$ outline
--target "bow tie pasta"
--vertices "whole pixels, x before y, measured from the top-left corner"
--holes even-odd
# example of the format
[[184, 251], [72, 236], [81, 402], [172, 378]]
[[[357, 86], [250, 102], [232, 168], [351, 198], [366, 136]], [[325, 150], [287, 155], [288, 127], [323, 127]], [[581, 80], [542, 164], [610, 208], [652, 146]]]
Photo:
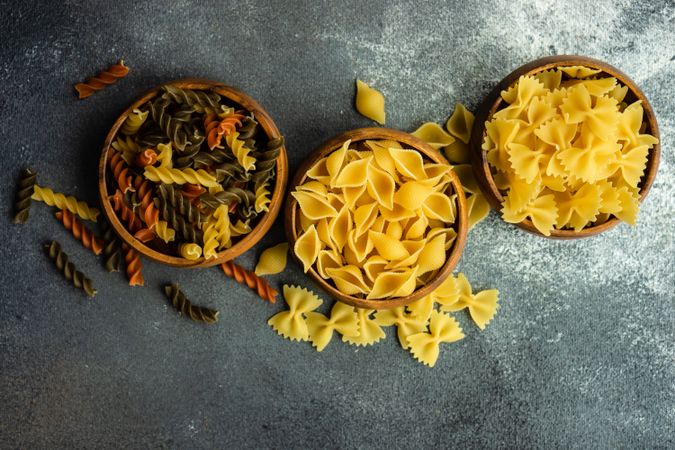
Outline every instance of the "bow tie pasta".
[[540, 233], [548, 237], [552, 230], [571, 229], [578, 232], [587, 227], [602, 223], [613, 216], [634, 225], [637, 219], [640, 185], [648, 160], [649, 152], [659, 140], [645, 132], [646, 124], [643, 120], [643, 108], [639, 100], [628, 104], [626, 98], [628, 88], [619, 84], [616, 78], [602, 75], [600, 70], [579, 66], [555, 68], [532, 76], [523, 76], [501, 95], [506, 106], [496, 112], [486, 124], [486, 135], [482, 145], [498, 186], [505, 196], [502, 206], [502, 217], [506, 222], [517, 223], [529, 218]]

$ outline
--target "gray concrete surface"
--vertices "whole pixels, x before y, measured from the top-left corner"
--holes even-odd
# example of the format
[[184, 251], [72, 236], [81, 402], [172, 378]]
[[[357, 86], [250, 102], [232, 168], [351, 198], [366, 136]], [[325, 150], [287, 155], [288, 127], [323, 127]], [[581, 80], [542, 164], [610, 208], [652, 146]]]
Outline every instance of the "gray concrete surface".
[[[285, 0], [276, 2], [142, 2], [134, 1], [44, 2], [0, 1], [0, 146], [2, 150], [0, 203], [6, 212], [0, 227], [3, 295], [0, 304], [0, 448], [359, 448], [468, 447], [511, 448], [673, 448], [675, 441], [674, 269], [675, 5], [668, 0], [489, 2], [298, 2]], [[129, 288], [121, 274], [106, 274], [99, 262], [69, 238], [44, 205], [35, 205], [27, 226], [10, 225], [15, 182], [21, 167], [37, 168], [42, 182], [96, 203], [96, 166], [105, 133], [116, 116], [137, 95], [160, 82], [190, 76], [218, 79], [239, 87], [261, 101], [286, 135], [292, 171], [322, 141], [347, 129], [371, 124], [351, 108], [355, 77], [371, 82], [386, 94], [389, 126], [410, 131], [425, 120], [444, 120], [458, 100], [473, 108], [497, 81], [515, 67], [539, 56], [575, 52], [603, 59], [624, 70], [640, 84], [656, 109], [662, 132], [663, 153], [660, 171], [635, 228], [623, 225], [599, 237], [570, 243], [538, 239], [502, 222], [495, 212], [472, 233], [459, 267], [480, 288], [498, 287], [502, 300], [497, 319], [482, 333], [462, 314], [457, 315], [468, 334], [460, 343], [444, 347], [436, 369], [422, 367], [400, 348], [390, 329], [385, 343], [361, 350], [335, 341], [320, 355], [309, 346], [281, 339], [265, 323], [282, 305], [270, 306], [215, 270], [183, 271], [145, 262], [146, 288]], [[101, 290], [90, 302], [60, 279], [40, 248], [55, 236]], [[189, 296], [221, 309], [221, 322], [215, 327], [198, 326], [175, 314], [158, 288], [169, 280], [181, 282]], [[127, 79], [85, 101], [77, 101], [72, 84], [123, 56], [133, 70]], [[251, 268], [262, 248], [284, 239], [279, 222], [265, 240], [239, 262]], [[316, 288], [293, 263], [273, 284], [297, 283]]]

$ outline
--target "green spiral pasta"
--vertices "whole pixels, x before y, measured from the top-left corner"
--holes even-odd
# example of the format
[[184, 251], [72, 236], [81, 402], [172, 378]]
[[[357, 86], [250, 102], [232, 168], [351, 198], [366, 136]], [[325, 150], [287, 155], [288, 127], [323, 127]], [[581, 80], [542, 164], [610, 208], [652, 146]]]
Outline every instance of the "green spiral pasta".
[[102, 226], [103, 228], [103, 238], [104, 242], [103, 255], [104, 267], [109, 272], [117, 272], [120, 270], [121, 260], [119, 239], [112, 228], [107, 221], [104, 221]]
[[47, 247], [48, 256], [52, 259], [55, 265], [65, 278], [72, 283], [75, 287], [84, 291], [89, 298], [96, 296], [97, 291], [93, 286], [92, 281], [81, 272], [77, 271], [73, 263], [69, 261], [68, 256], [61, 250], [61, 245], [53, 239]]
[[209, 324], [215, 324], [219, 319], [219, 311], [204, 307], [194, 305], [186, 298], [179, 285], [175, 283], [164, 286], [164, 291], [167, 297], [171, 302], [172, 306], [180, 313], [189, 318], [195, 321], [200, 321]]
[[212, 151], [208, 150], [201, 151], [194, 156], [193, 161], [193, 165], [195, 169], [206, 168], [228, 161], [234, 161], [235, 159], [233, 154], [228, 150], [221, 148], [216, 148]]
[[251, 178], [251, 172], [246, 171], [236, 162], [227, 162], [217, 165], [210, 167], [215, 173], [217, 181], [221, 183], [224, 187], [236, 182], [248, 182]]
[[254, 206], [255, 202], [255, 194], [251, 191], [235, 187], [227, 187], [224, 191], [213, 194], [209, 193], [202, 194], [199, 198], [200, 204], [209, 209], [214, 209], [223, 204], [228, 205], [235, 203], [245, 207]]
[[239, 139], [243, 141], [248, 148], [255, 148], [257, 142], [253, 139], [257, 132], [258, 128], [257, 129], [258, 123], [251, 113], [251, 116], [245, 118], [242, 122], [242, 126], [238, 129], [239, 133]]
[[202, 111], [206, 108], [210, 108], [214, 110], [219, 110], [221, 98], [219, 94], [212, 92], [183, 89], [171, 85], [167, 85], [162, 87], [164, 94], [161, 96], [166, 99], [169, 99], [175, 103], [184, 104], [191, 106], [198, 106]]
[[158, 189], [158, 191], [163, 200], [167, 202], [179, 213], [186, 218], [188, 222], [200, 225], [204, 220], [204, 219], [198, 209], [186, 198], [182, 194], [180, 190], [176, 189], [173, 185], [167, 184], [161, 184]]
[[31, 200], [36, 182], [36, 172], [28, 168], [22, 170], [21, 176], [18, 187], [19, 188], [16, 194], [15, 211], [15, 215], [13, 221], [14, 224], [25, 223], [29, 217], [29, 213], [32, 201]]
[[188, 141], [186, 132], [183, 128], [183, 121], [173, 118], [167, 111], [170, 102], [163, 98], [160, 98], [150, 103], [150, 111], [153, 119], [170, 139], [175, 149], [179, 151], [183, 151], [187, 145]]
[[176, 210], [167, 200], [168, 199], [159, 196], [160, 214], [164, 221], [168, 222], [176, 232], [184, 241], [201, 244], [203, 241], [203, 234], [201, 230], [196, 228], [190, 223], [180, 214]]
[[269, 181], [275, 175], [276, 160], [284, 144], [284, 137], [279, 137], [268, 142], [265, 151], [261, 152], [257, 152], [252, 155], [256, 158], [256, 172], [251, 176], [256, 190]]

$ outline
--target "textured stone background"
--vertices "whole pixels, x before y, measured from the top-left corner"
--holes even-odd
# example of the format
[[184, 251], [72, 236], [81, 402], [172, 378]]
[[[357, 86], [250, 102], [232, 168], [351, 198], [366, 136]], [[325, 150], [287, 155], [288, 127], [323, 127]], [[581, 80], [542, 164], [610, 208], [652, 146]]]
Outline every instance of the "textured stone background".
[[[34, 448], [383, 447], [673, 447], [675, 443], [674, 261], [675, 173], [675, 6], [671, 0], [569, 1], [546, 0], [530, 3], [494, 0], [487, 2], [200, 2], [176, 1], [151, 4], [135, 1], [44, 2], [0, 1], [0, 144], [3, 150], [0, 201], [6, 216], [1, 231], [0, 372], [0, 448]], [[141, 92], [163, 81], [190, 76], [219, 79], [241, 88], [263, 103], [286, 136], [292, 171], [323, 140], [345, 130], [371, 124], [351, 108], [355, 77], [361, 77], [386, 93], [389, 126], [410, 131], [425, 120], [444, 120], [458, 100], [474, 108], [491, 87], [516, 66], [543, 55], [577, 52], [605, 60], [624, 70], [643, 88], [657, 112], [664, 143], [660, 171], [635, 229], [624, 225], [593, 239], [565, 242], [539, 239], [502, 222], [495, 213], [473, 231], [459, 267], [478, 288], [500, 288], [502, 309], [483, 333], [462, 314], [457, 315], [468, 335], [462, 342], [444, 347], [435, 370], [421, 366], [399, 347], [390, 328], [386, 342], [364, 350], [335, 341], [320, 355], [307, 344], [292, 343], [277, 336], [265, 323], [282, 305], [270, 306], [215, 270], [183, 271], [145, 262], [146, 288], [128, 288], [121, 274], [110, 275], [57, 224], [46, 207], [36, 204], [26, 227], [9, 224], [18, 170], [28, 165], [40, 171], [40, 181], [96, 203], [96, 167], [103, 138], [114, 118]], [[40, 247], [55, 236], [101, 290], [90, 302], [60, 279]], [[202, 327], [174, 314], [158, 288], [170, 279], [181, 283], [190, 297], [223, 310], [219, 325]], [[72, 84], [123, 56], [132, 69], [129, 78], [85, 101], [77, 101]], [[284, 238], [280, 222], [265, 240], [239, 262], [251, 268], [261, 249]], [[297, 283], [316, 288], [293, 263], [273, 284]]]

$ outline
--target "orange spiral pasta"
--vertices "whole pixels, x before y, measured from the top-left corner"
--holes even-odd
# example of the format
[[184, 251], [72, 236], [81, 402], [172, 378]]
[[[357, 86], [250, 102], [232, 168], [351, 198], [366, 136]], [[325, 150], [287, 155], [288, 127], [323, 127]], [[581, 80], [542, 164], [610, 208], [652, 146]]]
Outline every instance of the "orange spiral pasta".
[[227, 276], [232, 278], [240, 284], [244, 284], [256, 292], [259, 297], [271, 303], [275, 303], [278, 292], [270, 286], [268, 282], [254, 273], [243, 268], [231, 260], [223, 263], [220, 266], [223, 271]]
[[184, 197], [191, 200], [195, 199], [207, 191], [205, 188], [199, 185], [191, 184], [187, 184], [183, 185], [181, 190]]
[[109, 163], [113, 176], [122, 192], [123, 193], [130, 191], [135, 191], [135, 190], [131, 183], [131, 177], [128, 173], [128, 168], [122, 157], [122, 154], [118, 152], [112, 152], [109, 159]]
[[147, 228], [140, 228], [134, 235], [134, 237], [143, 243], [146, 243], [150, 241], [155, 238], [155, 233], [151, 230]]
[[153, 149], [149, 148], [137, 154], [134, 160], [134, 164], [139, 167], [143, 167], [155, 164], [157, 160], [157, 153]]
[[141, 218], [150, 230], [154, 228], [158, 222], [159, 218], [159, 211], [153, 201], [152, 187], [150, 183], [140, 176], [136, 176], [133, 181], [139, 199], [141, 203], [140, 207], [141, 211]]
[[132, 233], [137, 232], [142, 226], [141, 220], [136, 215], [126, 204], [121, 190], [117, 189], [114, 195], [109, 198], [114, 209], [118, 214], [122, 220], [126, 222], [127, 229]]
[[121, 59], [118, 63], [111, 66], [107, 69], [90, 78], [85, 82], [79, 83], [74, 86], [79, 95], [80, 100], [86, 98], [110, 84], [116, 83], [117, 79], [125, 77], [129, 73], [129, 68], [125, 66], [123, 61]]
[[[210, 149], [212, 150], [221, 145], [222, 138], [231, 134], [236, 128], [242, 125], [241, 120], [245, 119], [243, 114], [236, 113], [229, 114], [218, 123], [217, 126], [213, 126], [213, 119], [208, 124], [208, 128], [205, 126], [207, 134], [207, 141]], [[205, 125], [206, 123], [206, 117], [205, 119]]]
[[142, 268], [142, 264], [138, 252], [125, 243], [122, 246], [122, 250], [124, 255], [124, 259], [126, 264], [126, 272], [130, 287], [131, 286], [144, 286], [144, 279], [141, 272]]
[[67, 210], [55, 212], [55, 216], [74, 237], [81, 242], [83, 246], [98, 255], [103, 251], [104, 244], [100, 239], [96, 238], [93, 232], [85, 226], [83, 224], [74, 214]]

